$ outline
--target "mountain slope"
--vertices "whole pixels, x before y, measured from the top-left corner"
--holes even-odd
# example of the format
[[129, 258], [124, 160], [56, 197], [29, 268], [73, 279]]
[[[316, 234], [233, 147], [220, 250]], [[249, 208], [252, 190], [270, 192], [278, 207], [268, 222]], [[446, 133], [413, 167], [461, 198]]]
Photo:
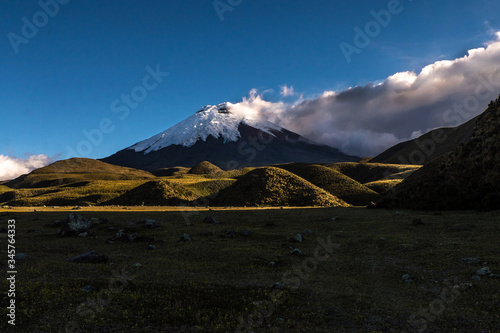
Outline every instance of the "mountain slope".
[[280, 163], [299, 162], [331, 163], [341, 161], [358, 161], [358, 157], [347, 155], [332, 147], [315, 143], [294, 133], [269, 122], [245, 116], [231, 112], [231, 103], [224, 103], [216, 106], [207, 106], [191, 116], [163, 132], [120, 151], [101, 160], [108, 163], [151, 171], [158, 169], [176, 166], [191, 167], [203, 161], [207, 161], [223, 169], [234, 169], [249, 166], [263, 166]]
[[401, 207], [413, 209], [436, 210], [468, 209], [489, 210], [500, 209], [500, 98], [490, 104], [486, 111], [477, 117], [473, 133], [469, 139], [455, 150], [433, 160], [407, 178], [402, 183], [395, 187], [395, 191], [384, 198], [377, 206], [384, 207]]
[[476, 117], [461, 125], [453, 128], [439, 128], [431, 131], [423, 135], [416, 139], [400, 143], [388, 149], [369, 161], [372, 163], [402, 164], [418, 164], [422, 165], [428, 163], [433, 159], [456, 149], [459, 145], [467, 140], [472, 134], [477, 117]]

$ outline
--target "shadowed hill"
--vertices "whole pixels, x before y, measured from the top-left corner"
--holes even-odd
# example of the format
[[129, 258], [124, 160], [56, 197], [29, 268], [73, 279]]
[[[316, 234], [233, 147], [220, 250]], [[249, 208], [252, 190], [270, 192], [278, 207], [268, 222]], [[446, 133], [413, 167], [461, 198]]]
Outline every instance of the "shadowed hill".
[[240, 177], [238, 181], [220, 192], [219, 194], [211, 204], [218, 206], [323, 206], [349, 206], [344, 201], [290, 172], [276, 167], [265, 167], [255, 169]]
[[434, 210], [472, 209], [485, 210], [491, 210], [500, 209], [500, 98], [489, 105], [486, 111], [477, 117], [474, 132], [468, 141], [459, 146], [456, 150], [435, 159], [413, 174], [396, 187], [394, 192], [384, 198], [378, 206], [383, 207], [401, 207], [413, 209]]
[[367, 205], [379, 199], [380, 195], [376, 192], [334, 169], [319, 165], [315, 165], [296, 163], [289, 164], [277, 165], [277, 167], [284, 169], [293, 173], [328, 192], [352, 205], [359, 206]]
[[197, 164], [191, 168], [188, 172], [190, 174], [199, 174], [212, 175], [223, 171], [222, 169], [215, 165], [207, 161], [204, 161]]
[[416, 139], [400, 143], [388, 149], [372, 159], [370, 162], [377, 163], [400, 164], [418, 164], [422, 165], [427, 163], [437, 157], [454, 150], [462, 143], [469, 139], [472, 134], [477, 117], [476, 117], [457, 127], [451, 128], [439, 128], [431, 131], [423, 135]]
[[151, 173], [158, 177], [179, 177], [187, 173], [191, 169], [184, 167], [179, 167], [164, 168], [153, 171]]
[[387, 179], [402, 179], [421, 167], [417, 165], [385, 164], [381, 163], [364, 163], [344, 162], [342, 163], [328, 164], [326, 166], [338, 171], [362, 184]]
[[13, 180], [6, 183], [5, 185], [11, 188], [39, 188], [55, 186], [85, 181], [100, 180], [131, 180], [155, 178], [154, 175], [146, 171], [112, 165], [97, 160], [84, 158], [72, 158], [67, 160], [57, 161], [45, 167], [37, 169], [26, 175], [21, 176]]
[[196, 198], [193, 192], [187, 189], [182, 185], [163, 180], [152, 180], [128, 191], [120, 196], [108, 201], [103, 204], [106, 205], [118, 205], [135, 206], [144, 204], [148, 206], [165, 205], [179, 205]]

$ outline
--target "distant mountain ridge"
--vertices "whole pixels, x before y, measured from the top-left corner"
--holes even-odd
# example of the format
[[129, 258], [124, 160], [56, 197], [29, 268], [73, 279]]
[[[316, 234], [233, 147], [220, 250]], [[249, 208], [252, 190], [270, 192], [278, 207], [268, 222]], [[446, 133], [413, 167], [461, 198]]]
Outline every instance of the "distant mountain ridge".
[[168, 129], [150, 138], [137, 143], [101, 160], [107, 163], [151, 171], [163, 168], [178, 166], [191, 167], [203, 161], [207, 161], [223, 169], [232, 169], [250, 166], [264, 166], [281, 163], [299, 162], [312, 163], [331, 163], [345, 161], [357, 161], [360, 157], [348, 155], [335, 148], [325, 145], [321, 145], [270, 122], [242, 115], [232, 111], [232, 103], [224, 103], [214, 106], [206, 106], [191, 116]]

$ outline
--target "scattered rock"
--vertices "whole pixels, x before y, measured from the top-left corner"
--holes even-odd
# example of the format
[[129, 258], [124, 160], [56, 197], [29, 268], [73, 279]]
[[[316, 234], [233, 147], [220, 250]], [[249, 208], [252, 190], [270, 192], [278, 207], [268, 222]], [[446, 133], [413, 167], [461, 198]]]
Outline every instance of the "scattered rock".
[[477, 275], [474, 275], [472, 278], [472, 280], [480, 281], [481, 279], [481, 277]]
[[291, 241], [298, 243], [304, 242], [302, 241], [304, 240], [302, 235], [300, 234], [296, 234], [295, 236], [291, 238]]
[[401, 277], [405, 283], [413, 282], [413, 281], [410, 276], [409, 274], [405, 274]]
[[61, 228], [59, 232], [62, 236], [68, 236], [77, 235], [84, 232], [88, 232], [91, 227], [92, 223], [91, 221], [84, 218], [80, 215], [75, 213], [70, 213], [68, 219], [61, 222]]
[[160, 226], [160, 224], [156, 221], [151, 219], [148, 219], [144, 220], [144, 227], [149, 229], [153, 229], [161, 227]]
[[303, 255], [303, 253], [300, 249], [296, 248], [295, 248], [289, 253], [294, 256], [299, 256]]
[[111, 226], [113, 227], [109, 227], [108, 226], [107, 231], [116, 231], [117, 229], [117, 227]]
[[213, 217], [209, 215], [208, 215], [204, 218], [203, 222], [211, 224], [219, 224], [220, 222]]
[[419, 219], [414, 219], [412, 222], [412, 226], [426, 225], [425, 224], [422, 220], [423, 219], [417, 218]]
[[490, 277], [493, 278], [500, 278], [500, 274], [490, 274]]
[[269, 266], [273, 267], [273, 268], [277, 267], [277, 266], [276, 262], [272, 261], [270, 263], [269, 261]]
[[93, 292], [97, 291], [97, 288], [91, 285], [89, 285], [82, 287], [82, 289], [81, 290], [85, 292]]
[[62, 225], [62, 221], [60, 220], [55, 220], [52, 225], [54, 227], [61, 227]]
[[107, 256], [92, 250], [92, 251], [87, 252], [74, 257], [69, 259], [68, 260], [72, 262], [79, 263], [104, 263], [108, 261], [108, 257]]
[[76, 206], [71, 209], [73, 210], [80, 210], [83, 208], [79, 206]]
[[189, 234], [185, 233], [180, 237], [180, 240], [185, 242], [192, 241], [192, 237]]
[[15, 260], [25, 260], [29, 258], [29, 256], [23, 253], [16, 253], [14, 257]]
[[84, 232], [77, 235], [80, 237], [86, 237], [90, 234], [88, 232]]
[[382, 241], [386, 241], [386, 238], [384, 237], [380, 237], [381, 242]]
[[462, 283], [458, 285], [454, 285], [453, 288], [453, 289], [457, 289], [462, 290], [468, 289], [473, 287], [473, 285], [469, 283]]
[[477, 264], [481, 262], [479, 259], [470, 257], [466, 257], [464, 258], [460, 258], [459, 261], [466, 264]]
[[284, 287], [280, 282], [276, 282], [270, 287], [273, 289], [283, 290], [284, 288]]
[[134, 262], [133, 267], [136, 267], [137, 268], [142, 266], [143, 265], [139, 263], [135, 263]]
[[337, 221], [338, 219], [338, 217], [333, 217], [328, 220], [332, 221]]
[[233, 230], [224, 230], [222, 234], [224, 236], [230, 238], [235, 238], [237, 235], [235, 231]]
[[148, 249], [152, 249], [153, 250], [158, 248], [158, 246], [151, 244], [149, 246], [148, 244]]
[[484, 276], [492, 274], [492, 273], [489, 267], [484, 267], [482, 268], [478, 270], [477, 270], [475, 274], [479, 276]]
[[307, 229], [305, 230], [300, 234], [303, 236], [307, 236], [313, 233], [311, 230]]

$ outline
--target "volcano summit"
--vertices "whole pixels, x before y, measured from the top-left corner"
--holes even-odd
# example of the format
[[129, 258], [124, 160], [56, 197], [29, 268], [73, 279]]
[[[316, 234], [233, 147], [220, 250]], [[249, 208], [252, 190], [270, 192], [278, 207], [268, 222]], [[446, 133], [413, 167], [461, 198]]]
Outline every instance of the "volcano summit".
[[240, 114], [232, 103], [223, 103], [215, 106], [209, 105], [202, 108], [193, 115], [164, 131], [150, 138], [135, 144], [103, 159], [107, 163], [152, 171], [157, 169], [178, 166], [191, 167], [202, 161], [208, 161], [224, 169], [232, 169], [247, 166], [260, 166], [292, 162], [321, 163], [330, 163], [346, 161], [358, 161], [358, 157], [348, 155], [333, 147], [316, 143], [273, 123], [253, 117]]

